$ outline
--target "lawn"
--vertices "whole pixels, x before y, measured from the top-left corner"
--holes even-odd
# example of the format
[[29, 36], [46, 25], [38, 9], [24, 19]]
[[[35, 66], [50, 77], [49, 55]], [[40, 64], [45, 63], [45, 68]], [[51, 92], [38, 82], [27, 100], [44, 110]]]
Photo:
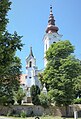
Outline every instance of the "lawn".
[[[35, 117], [28, 117], [24, 118], [18, 117], [6, 117], [0, 116], [0, 119], [35, 119]], [[40, 119], [75, 119], [73, 118], [67, 118], [59, 117], [47, 116], [45, 117], [41, 116]], [[80, 117], [79, 119], [81, 119]]]

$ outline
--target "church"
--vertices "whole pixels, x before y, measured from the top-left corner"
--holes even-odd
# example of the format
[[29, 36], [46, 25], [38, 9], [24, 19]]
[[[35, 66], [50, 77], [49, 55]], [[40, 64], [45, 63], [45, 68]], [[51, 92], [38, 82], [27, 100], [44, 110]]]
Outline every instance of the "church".
[[[22, 74], [20, 77], [21, 86], [26, 93], [26, 97], [24, 98], [24, 102], [31, 102], [30, 99], [31, 101], [30, 88], [33, 86], [31, 85], [36, 85], [40, 88], [42, 87], [41, 82], [38, 78], [38, 73], [42, 71], [40, 69], [39, 71], [36, 65], [36, 60], [32, 50], [32, 47], [30, 47], [30, 51], [29, 56], [26, 57], [26, 74]], [[49, 48], [51, 44], [55, 43], [61, 40], [62, 34], [61, 36], [58, 32], [59, 28], [55, 25], [55, 20], [54, 16], [52, 12], [52, 6], [50, 6], [50, 13], [48, 21], [48, 23], [45, 33], [43, 40], [44, 48], [44, 68], [46, 67], [47, 61], [45, 57], [46, 54], [45, 54], [48, 49]], [[46, 91], [45, 84], [44, 85], [44, 86], [42, 90], [45, 91]]]

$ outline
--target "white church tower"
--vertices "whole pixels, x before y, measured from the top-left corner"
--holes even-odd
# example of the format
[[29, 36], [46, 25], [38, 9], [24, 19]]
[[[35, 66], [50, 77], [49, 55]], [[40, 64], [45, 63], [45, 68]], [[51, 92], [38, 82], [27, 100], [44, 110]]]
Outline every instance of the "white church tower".
[[24, 104], [26, 102], [27, 102], [31, 103], [32, 99], [31, 98], [30, 89], [32, 86], [33, 85], [37, 85], [40, 89], [41, 87], [41, 83], [39, 79], [38, 78], [38, 72], [39, 74], [40, 70], [39, 71], [36, 65], [36, 60], [34, 56], [32, 51], [32, 47], [30, 47], [30, 51], [29, 55], [26, 59], [26, 74], [21, 75], [20, 82], [21, 80], [21, 88], [25, 91], [26, 95], [23, 99]]
[[26, 85], [28, 89], [29, 88], [33, 85], [36, 85], [40, 88], [41, 83], [40, 82], [38, 79], [38, 72], [39, 72], [37, 67], [36, 66], [36, 60], [34, 56], [32, 51], [32, 47], [30, 47], [30, 53], [28, 57], [26, 59], [26, 71], [27, 77], [26, 78], [25, 87]]
[[55, 21], [52, 11], [52, 6], [50, 6], [50, 13], [48, 23], [46, 30], [46, 34], [44, 36], [44, 40], [43, 38], [44, 44], [44, 67], [46, 67], [47, 61], [45, 57], [46, 56], [46, 52], [50, 46], [52, 44], [57, 42], [61, 39], [62, 35], [58, 34], [58, 32], [59, 28], [56, 26], [55, 25]]

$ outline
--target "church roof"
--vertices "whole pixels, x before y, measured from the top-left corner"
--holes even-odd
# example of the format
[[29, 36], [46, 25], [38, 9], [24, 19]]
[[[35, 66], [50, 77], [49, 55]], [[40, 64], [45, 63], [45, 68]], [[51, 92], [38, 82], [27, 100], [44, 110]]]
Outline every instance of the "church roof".
[[49, 31], [52, 33], [56, 32], [60, 29], [56, 26], [55, 25], [55, 21], [52, 11], [52, 6], [50, 6], [50, 13], [48, 23], [46, 30], [46, 33], [49, 33]]
[[21, 74], [20, 77], [20, 84], [25, 84], [25, 79], [26, 81], [27, 74]]

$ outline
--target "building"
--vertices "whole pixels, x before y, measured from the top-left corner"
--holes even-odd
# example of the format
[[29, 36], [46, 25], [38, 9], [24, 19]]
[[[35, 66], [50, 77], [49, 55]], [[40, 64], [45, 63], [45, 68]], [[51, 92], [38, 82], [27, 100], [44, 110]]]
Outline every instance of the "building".
[[46, 34], [45, 34], [43, 39], [44, 45], [44, 67], [46, 67], [47, 61], [45, 57], [46, 53], [46, 52], [50, 46], [52, 44], [57, 42], [61, 39], [62, 35], [58, 34], [58, 32], [59, 28], [55, 25], [55, 21], [52, 11], [52, 6], [50, 6], [50, 13], [48, 23], [46, 30]]
[[[22, 89], [26, 91], [26, 96], [24, 100], [25, 102], [29, 102], [31, 98], [30, 91], [31, 86], [34, 85], [38, 85], [40, 89], [41, 85], [41, 83], [38, 78], [38, 72], [39, 74], [40, 70], [39, 71], [36, 65], [36, 60], [33, 54], [32, 47], [30, 47], [30, 53], [28, 57], [26, 59], [26, 74], [22, 74], [21, 79], [21, 87], [24, 88]], [[58, 32], [59, 28], [55, 25], [55, 21], [52, 11], [52, 6], [50, 6], [50, 13], [48, 23], [46, 30], [46, 34], [45, 34], [43, 39], [44, 45], [44, 67], [46, 67], [47, 61], [45, 57], [46, 53], [46, 52], [50, 46], [52, 44], [57, 42], [61, 39], [62, 35], [58, 34]], [[46, 91], [47, 91], [45, 87], [45, 84], [43, 88], [44, 94], [45, 92]]]
[[26, 74], [22, 74], [20, 78], [21, 84], [21, 86], [26, 93], [26, 97], [24, 98], [24, 102], [31, 102], [30, 87], [31, 89], [32, 85], [37, 85], [40, 89], [41, 87], [41, 83], [39, 79], [38, 78], [38, 72], [39, 74], [40, 70], [39, 71], [36, 65], [36, 60], [33, 54], [32, 47], [30, 47], [30, 51], [29, 55], [26, 59]]

